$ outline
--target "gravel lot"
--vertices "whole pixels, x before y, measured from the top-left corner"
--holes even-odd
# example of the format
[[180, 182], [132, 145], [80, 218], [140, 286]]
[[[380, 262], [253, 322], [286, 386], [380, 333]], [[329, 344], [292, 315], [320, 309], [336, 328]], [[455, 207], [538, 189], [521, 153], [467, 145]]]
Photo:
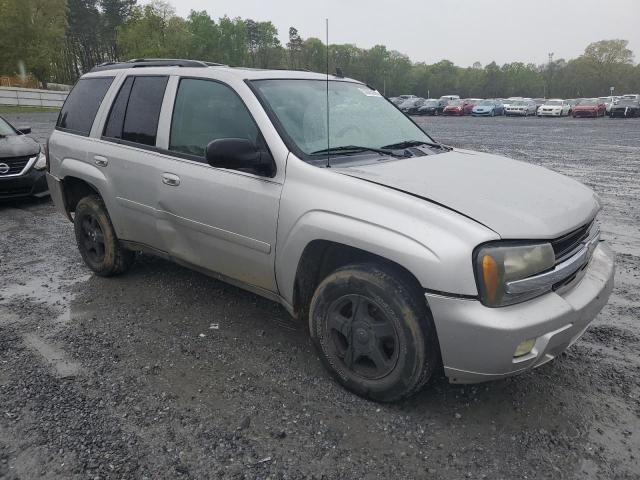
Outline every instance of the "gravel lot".
[[[479, 478], [636, 479], [640, 477], [640, 187], [640, 120], [593, 119], [417, 118], [438, 139], [451, 145], [503, 154], [545, 166], [578, 179], [598, 191], [605, 206], [600, 216], [604, 236], [617, 253], [617, 277], [613, 297], [583, 338], [563, 356], [533, 372], [502, 381], [472, 386], [451, 386], [439, 377], [416, 397], [396, 405], [381, 405], [365, 401], [341, 389], [322, 368], [308, 338], [305, 324], [293, 321], [281, 307], [238, 289], [158, 259], [143, 256], [130, 274], [109, 280], [92, 276], [76, 250], [72, 227], [45, 201], [0, 206], [0, 479], [54, 478], [77, 479], [97, 478], [370, 479], [454, 479]], [[55, 122], [55, 114], [5, 115], [11, 122], [32, 124], [36, 139], [43, 141]]]

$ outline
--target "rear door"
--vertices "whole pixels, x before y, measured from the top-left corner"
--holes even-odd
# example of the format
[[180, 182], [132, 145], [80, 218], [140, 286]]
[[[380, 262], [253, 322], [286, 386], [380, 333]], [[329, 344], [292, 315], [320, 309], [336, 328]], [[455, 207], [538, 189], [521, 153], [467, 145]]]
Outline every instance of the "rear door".
[[268, 151], [268, 147], [258, 126], [238, 93], [228, 85], [212, 79], [175, 77], [175, 99], [169, 106], [166, 101], [164, 111], [172, 112], [169, 119], [166, 153], [158, 165], [158, 176], [154, 179], [158, 188], [159, 229], [165, 248], [171, 255], [194, 265], [250, 285], [273, 291], [277, 290], [274, 272], [275, 246], [279, 202], [282, 189], [282, 179], [251, 172], [210, 167], [204, 159], [206, 145], [215, 139], [228, 138], [243, 138], [255, 143], [260, 149]]
[[117, 234], [120, 239], [136, 242], [159, 249], [162, 245], [158, 237], [156, 203], [159, 186], [156, 181], [157, 155], [156, 141], [159, 118], [168, 78], [162, 75], [130, 75], [125, 77], [113, 102], [102, 132], [101, 140], [93, 145], [89, 152], [89, 160], [104, 171], [113, 189], [114, 206], [110, 211], [117, 225]]

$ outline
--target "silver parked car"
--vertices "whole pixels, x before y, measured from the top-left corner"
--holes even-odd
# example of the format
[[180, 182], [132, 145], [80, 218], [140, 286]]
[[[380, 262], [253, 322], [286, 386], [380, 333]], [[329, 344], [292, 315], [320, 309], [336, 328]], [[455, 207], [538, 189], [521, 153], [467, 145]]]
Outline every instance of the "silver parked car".
[[523, 99], [519, 100], [512, 101], [507, 105], [505, 107], [505, 115], [510, 116], [523, 116], [536, 115], [537, 107], [534, 101], [530, 99]]
[[[596, 194], [582, 184], [544, 168], [490, 154], [451, 148], [434, 140], [373, 89], [357, 81], [319, 74], [307, 72], [250, 70], [196, 62], [167, 60], [104, 65], [83, 76], [69, 95], [48, 145], [48, 183], [57, 208], [73, 222], [78, 246], [86, 265], [100, 276], [120, 275], [133, 265], [136, 252], [148, 252], [188, 266], [281, 303], [294, 316], [307, 323], [322, 361], [340, 383], [358, 394], [379, 401], [394, 401], [418, 391], [441, 365], [450, 382], [467, 383], [503, 378], [547, 363], [578, 339], [606, 302], [613, 286], [614, 264], [612, 252], [601, 240], [596, 217], [600, 207]], [[331, 109], [327, 130], [327, 102]]]

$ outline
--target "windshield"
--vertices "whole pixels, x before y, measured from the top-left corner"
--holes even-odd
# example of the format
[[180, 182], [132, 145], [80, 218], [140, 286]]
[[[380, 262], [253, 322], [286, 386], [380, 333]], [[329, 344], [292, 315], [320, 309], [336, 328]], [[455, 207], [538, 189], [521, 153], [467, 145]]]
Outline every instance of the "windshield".
[[584, 99], [580, 101], [579, 101], [578, 105], [585, 106], [596, 106], [600, 103], [598, 99]]
[[463, 105], [463, 101], [461, 100], [453, 100], [448, 103], [448, 106], [459, 106]]
[[17, 134], [16, 132], [4, 119], [0, 118], [0, 136], [4, 137], [5, 136], [13, 136]]
[[426, 102], [425, 100], [424, 106], [437, 106], [439, 105], [439, 101], [437, 100], [427, 100]]
[[639, 104], [636, 101], [629, 98], [623, 98], [618, 101], [617, 106], [635, 106]]
[[362, 147], [379, 149], [383, 146], [410, 140], [434, 142], [429, 136], [377, 92], [362, 84], [343, 81], [329, 81], [330, 126], [330, 138], [328, 143], [327, 134], [327, 83], [323, 80], [257, 80], [252, 82], [260, 96], [276, 117], [285, 134], [303, 154], [309, 155], [322, 149], [353, 145]]
[[494, 105], [494, 101], [490, 100], [484, 100], [480, 102], [479, 101], [478, 105], [483, 106], [492, 106]]
[[562, 106], [563, 104], [564, 103], [560, 100], [552, 100], [547, 102], [546, 105], [555, 106]]

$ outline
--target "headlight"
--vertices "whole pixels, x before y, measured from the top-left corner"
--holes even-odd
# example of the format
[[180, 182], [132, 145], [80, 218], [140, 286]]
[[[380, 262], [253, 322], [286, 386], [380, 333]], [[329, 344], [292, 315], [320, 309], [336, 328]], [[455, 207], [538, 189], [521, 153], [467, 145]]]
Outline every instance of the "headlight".
[[37, 158], [33, 168], [37, 170], [44, 170], [46, 167], [46, 157], [44, 153], [45, 152], [40, 151], [36, 158]]
[[507, 292], [506, 286], [508, 282], [519, 280], [541, 273], [554, 267], [555, 261], [555, 255], [551, 244], [547, 243], [521, 245], [493, 243], [482, 246], [476, 251], [475, 260], [475, 268], [480, 298], [483, 304], [492, 307], [505, 306], [524, 301], [539, 295], [539, 291], [516, 294], [511, 294]]

